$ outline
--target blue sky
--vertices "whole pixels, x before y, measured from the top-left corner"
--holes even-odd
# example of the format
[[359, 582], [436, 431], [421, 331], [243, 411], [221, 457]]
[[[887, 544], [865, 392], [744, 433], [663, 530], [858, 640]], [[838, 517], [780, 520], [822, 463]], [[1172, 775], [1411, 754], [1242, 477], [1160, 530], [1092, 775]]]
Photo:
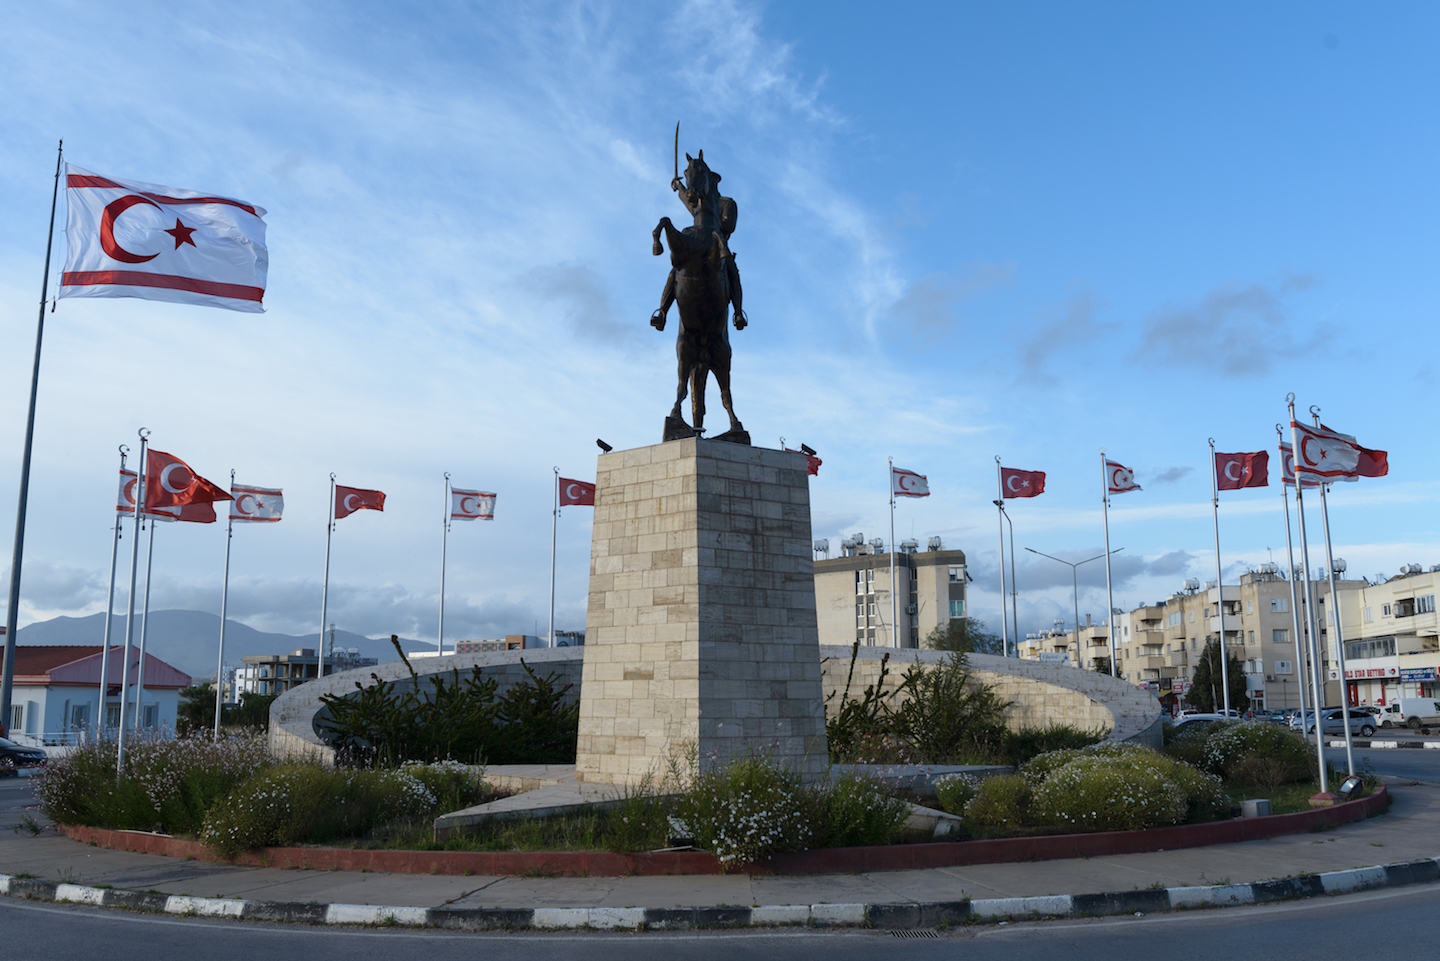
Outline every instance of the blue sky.
[[[1099, 447], [1135, 469], [1144, 491], [1116, 498], [1111, 518], [1119, 606], [1155, 601], [1214, 569], [1206, 438], [1225, 451], [1271, 449], [1287, 391], [1368, 446], [1390, 451], [1391, 476], [1340, 488], [1330, 506], [1337, 549], [1357, 575], [1440, 561], [1433, 413], [1437, 382], [1436, 9], [1416, 2], [1361, 9], [1334, 4], [463, 4], [157, 3], [10, 5], [0, 35], [0, 248], [0, 540], [9, 546], [56, 138], [73, 164], [113, 176], [237, 196], [269, 209], [270, 282], [263, 316], [130, 300], [67, 300], [48, 318], [20, 620], [93, 612], [104, 606], [116, 451], [140, 426], [206, 476], [285, 488], [284, 522], [235, 532], [231, 611], [258, 629], [309, 632], [317, 628], [328, 476], [388, 493], [387, 509], [339, 521], [332, 564], [331, 619], [357, 633], [434, 636], [443, 476], [500, 493], [495, 523], [458, 525], [450, 540], [447, 636], [543, 631], [548, 601], [550, 471], [592, 478], [597, 436], [620, 448], [656, 443], [673, 397], [673, 335], [648, 328], [668, 266], [648, 252], [656, 219], [681, 213], [668, 185], [675, 120], [684, 152], [702, 148], [741, 210], [733, 241], [752, 325], [733, 335], [736, 410], [758, 445], [810, 443], [826, 461], [812, 488], [816, 537], [887, 536], [885, 458], [929, 476], [933, 497], [898, 507], [897, 536], [939, 536], [970, 555], [975, 615], [998, 623], [993, 462], [1049, 472], [1046, 494], [1013, 505], [1016, 544], [1077, 560], [1100, 551]], [[153, 605], [218, 610], [224, 534], [177, 524], [158, 533]], [[1220, 516], [1227, 578], [1284, 550], [1278, 489], [1227, 493]], [[583, 625], [591, 517], [577, 507], [560, 518], [559, 627]], [[1066, 568], [1020, 551], [1021, 627], [1038, 630], [1071, 608]], [[1104, 611], [1102, 567], [1082, 568], [1081, 613]]]

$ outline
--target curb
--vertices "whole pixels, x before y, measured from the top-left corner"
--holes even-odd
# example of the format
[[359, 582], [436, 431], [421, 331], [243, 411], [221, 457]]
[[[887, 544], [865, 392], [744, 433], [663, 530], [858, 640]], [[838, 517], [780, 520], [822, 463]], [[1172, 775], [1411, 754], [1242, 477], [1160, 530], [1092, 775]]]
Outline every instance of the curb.
[[[1440, 749], [1440, 741], [1410, 741], [1365, 739], [1351, 739], [1353, 748], [1374, 749]], [[1328, 747], [1335, 748], [1345, 748], [1345, 742], [1342, 738], [1326, 741]]]
[[186, 916], [316, 924], [430, 928], [467, 931], [530, 929], [549, 930], [674, 930], [790, 926], [858, 926], [885, 929], [931, 928], [956, 924], [1105, 916], [1266, 903], [1435, 882], [1440, 879], [1440, 858], [1240, 884], [1139, 890], [1112, 893], [934, 902], [830, 904], [676, 908], [563, 908], [467, 909], [328, 904], [192, 897], [101, 888], [0, 875], [0, 896]]

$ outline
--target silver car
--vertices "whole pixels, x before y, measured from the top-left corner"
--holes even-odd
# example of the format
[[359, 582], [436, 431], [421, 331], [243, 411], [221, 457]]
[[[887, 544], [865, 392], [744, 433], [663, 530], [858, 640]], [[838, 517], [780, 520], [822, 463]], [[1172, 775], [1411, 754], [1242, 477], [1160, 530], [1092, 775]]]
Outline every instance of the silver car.
[[[1343, 734], [1344, 715], [1348, 712], [1350, 732], [1352, 736], [1370, 737], [1376, 732], [1375, 717], [1363, 708], [1340, 709], [1336, 708], [1323, 710], [1321, 714], [1322, 719], [1321, 726], [1322, 734]], [[1307, 734], [1313, 734], [1315, 727], [1314, 714], [1308, 711], [1304, 726]]]

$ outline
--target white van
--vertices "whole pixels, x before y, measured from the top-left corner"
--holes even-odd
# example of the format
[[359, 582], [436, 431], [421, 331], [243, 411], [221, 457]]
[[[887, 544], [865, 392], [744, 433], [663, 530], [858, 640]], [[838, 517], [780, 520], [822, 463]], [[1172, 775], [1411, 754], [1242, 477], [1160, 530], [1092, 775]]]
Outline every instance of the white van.
[[1381, 716], [1381, 726], [1386, 728], [1406, 726], [1413, 729], [1418, 729], [1423, 726], [1440, 725], [1440, 702], [1432, 698], [1423, 698], [1412, 697], [1395, 699], [1384, 708], [1384, 712]]

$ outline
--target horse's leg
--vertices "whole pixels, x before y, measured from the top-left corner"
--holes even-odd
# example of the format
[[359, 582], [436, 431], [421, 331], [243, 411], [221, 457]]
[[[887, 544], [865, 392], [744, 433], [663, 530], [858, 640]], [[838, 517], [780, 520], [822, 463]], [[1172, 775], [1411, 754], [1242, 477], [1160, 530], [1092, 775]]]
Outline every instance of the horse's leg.
[[693, 425], [697, 432], [702, 430], [705, 412], [705, 393], [709, 369], [704, 363], [696, 363], [692, 373], [692, 386], [691, 393], [692, 403]]
[[662, 229], [669, 227], [673, 233], [673, 226], [668, 217], [664, 217], [658, 222], [656, 227], [652, 233], [652, 255], [659, 256], [664, 252], [660, 240], [660, 236]]
[[730, 388], [730, 370], [728, 353], [722, 362], [718, 364], [712, 369], [720, 392], [722, 402], [730, 420], [730, 431], [743, 431], [743, 426], [736, 416], [734, 411]]
[[675, 271], [673, 267], [669, 274], [664, 288], [662, 292], [662, 298], [659, 308], [651, 315], [650, 324], [658, 330], [663, 331], [666, 323], [668, 312], [675, 299], [676, 283]]
[[678, 369], [677, 399], [670, 416], [683, 421], [682, 405], [687, 395], [687, 382], [696, 363], [696, 350], [682, 327], [676, 346]]

